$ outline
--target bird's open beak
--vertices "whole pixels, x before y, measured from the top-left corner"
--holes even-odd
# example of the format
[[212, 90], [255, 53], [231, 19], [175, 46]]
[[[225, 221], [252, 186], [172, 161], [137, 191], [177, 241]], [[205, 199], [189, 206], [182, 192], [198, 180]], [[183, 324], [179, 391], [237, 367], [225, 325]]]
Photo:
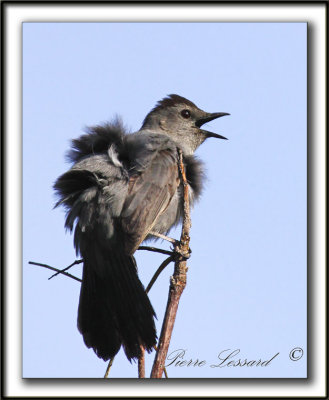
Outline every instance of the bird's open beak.
[[[228, 113], [223, 112], [219, 112], [215, 113], [206, 113], [196, 121], [196, 126], [200, 128], [202, 125], [215, 119], [218, 118], [228, 115], [231, 115]], [[227, 138], [218, 134], [204, 130], [202, 130], [206, 137], [212, 137], [216, 138], [223, 139], [227, 140]]]

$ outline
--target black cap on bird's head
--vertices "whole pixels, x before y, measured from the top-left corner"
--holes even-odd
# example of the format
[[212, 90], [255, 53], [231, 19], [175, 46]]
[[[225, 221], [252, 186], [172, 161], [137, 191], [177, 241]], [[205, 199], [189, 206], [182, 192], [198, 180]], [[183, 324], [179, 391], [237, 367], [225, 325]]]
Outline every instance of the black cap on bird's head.
[[189, 153], [193, 153], [206, 139], [212, 137], [222, 139], [227, 139], [226, 137], [206, 130], [200, 129], [202, 125], [213, 120], [230, 114], [223, 112], [208, 113], [200, 109], [192, 102], [185, 98], [175, 94], [171, 94], [157, 103], [156, 105], [145, 118], [141, 130], [164, 133], [171, 137]]

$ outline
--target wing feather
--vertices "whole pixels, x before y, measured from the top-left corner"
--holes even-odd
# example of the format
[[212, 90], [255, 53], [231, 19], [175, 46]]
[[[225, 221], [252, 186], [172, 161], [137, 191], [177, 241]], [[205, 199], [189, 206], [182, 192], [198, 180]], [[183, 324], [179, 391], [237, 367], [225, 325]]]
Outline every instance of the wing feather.
[[176, 152], [171, 149], [166, 149], [157, 152], [152, 160], [144, 171], [131, 176], [129, 182], [128, 194], [125, 201], [121, 215], [121, 227], [125, 233], [128, 240], [126, 242], [125, 247], [128, 254], [133, 254], [134, 252], [152, 229], [156, 223], [157, 219], [167, 208], [176, 191], [179, 184], [179, 179]]

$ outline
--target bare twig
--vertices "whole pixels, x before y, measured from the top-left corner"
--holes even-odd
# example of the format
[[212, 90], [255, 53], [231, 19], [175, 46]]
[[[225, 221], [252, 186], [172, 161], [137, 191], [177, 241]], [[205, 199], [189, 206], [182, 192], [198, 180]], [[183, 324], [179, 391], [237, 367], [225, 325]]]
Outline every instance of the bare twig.
[[160, 249], [158, 248], [146, 246], [139, 246], [137, 250], [145, 250], [153, 252], [155, 252], [168, 255], [172, 255], [173, 253], [172, 251]]
[[145, 378], [145, 350], [142, 345], [141, 347], [140, 345], [141, 349], [141, 354], [138, 360], [138, 378]]
[[83, 262], [82, 258], [81, 260], [76, 260], [71, 264], [67, 267], [57, 272], [48, 278], [48, 280], [49, 280], [58, 275], [61, 273], [65, 272], [66, 271], [75, 265], [77, 265]]
[[[168, 264], [174, 260], [174, 256], [171, 251], [171, 256], [167, 258], [167, 259], [163, 261], [153, 276], [146, 289], [145, 292], [148, 293], [152, 287], [158, 277]], [[145, 350], [141, 345], [141, 354], [138, 360], [138, 377], [141, 378], [145, 378]], [[157, 350], [156, 346], [153, 347]]]
[[153, 276], [146, 289], [146, 293], [150, 293], [149, 292], [156, 280], [160, 274], [165, 268], [168, 264], [174, 260], [174, 256], [172, 254], [171, 256], [164, 260], [157, 270]]
[[155, 358], [151, 374], [151, 378], [161, 378], [164, 370], [165, 360], [167, 355], [172, 333], [178, 307], [180, 297], [186, 285], [186, 274], [187, 270], [186, 259], [182, 254], [189, 255], [189, 240], [190, 242], [189, 232], [191, 225], [189, 203], [188, 187], [183, 160], [182, 153], [179, 149], [179, 166], [183, 187], [184, 210], [182, 231], [180, 241], [176, 247], [176, 251], [178, 255], [175, 264], [174, 273], [171, 278], [167, 306], [160, 337], [158, 346], [158, 350]]
[[82, 282], [83, 281], [79, 278], [66, 272], [63, 272], [63, 271], [45, 264], [33, 262], [34, 261], [29, 261], [29, 264], [40, 266], [51, 270], [64, 275], [80, 282]]
[[112, 357], [109, 362], [105, 373], [104, 378], [107, 378], [109, 374], [109, 372], [111, 368], [114, 361], [114, 358], [116, 357]]

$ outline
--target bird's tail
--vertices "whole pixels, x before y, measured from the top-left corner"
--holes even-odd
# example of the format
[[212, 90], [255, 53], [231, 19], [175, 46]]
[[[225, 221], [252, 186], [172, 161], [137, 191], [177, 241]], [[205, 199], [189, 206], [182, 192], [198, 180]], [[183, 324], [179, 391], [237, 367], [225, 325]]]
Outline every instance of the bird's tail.
[[84, 261], [83, 274], [78, 313], [78, 328], [81, 333], [88, 348], [93, 348], [98, 357], [107, 360], [113, 357], [119, 350], [122, 344], [129, 360], [139, 357], [142, 345], [147, 351], [151, 351], [156, 342], [156, 332], [154, 322], [155, 313], [143, 286], [138, 277], [134, 258], [125, 254], [117, 249], [111, 251], [102, 249], [95, 254], [83, 254]]

